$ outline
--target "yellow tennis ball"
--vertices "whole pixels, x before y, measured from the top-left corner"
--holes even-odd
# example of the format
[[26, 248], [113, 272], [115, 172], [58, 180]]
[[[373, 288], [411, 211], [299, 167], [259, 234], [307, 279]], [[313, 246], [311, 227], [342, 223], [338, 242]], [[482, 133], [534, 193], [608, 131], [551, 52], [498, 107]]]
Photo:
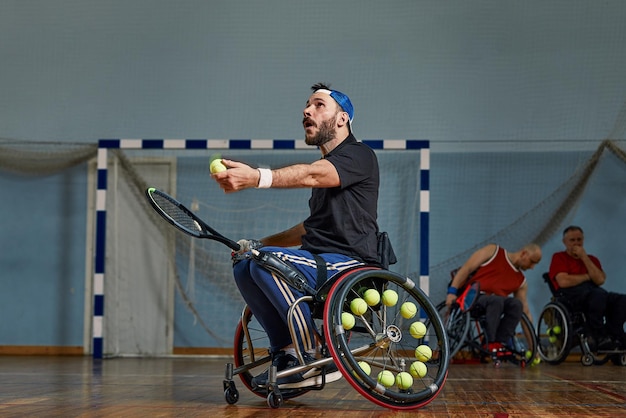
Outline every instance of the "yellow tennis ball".
[[538, 357], [534, 358], [531, 364], [533, 366], [535, 366], [541, 363], [541, 359]]
[[427, 373], [427, 367], [423, 362], [419, 361], [414, 361], [411, 365], [409, 369], [410, 374], [415, 378], [423, 378]]
[[404, 372], [400, 372], [396, 377], [396, 384], [398, 388], [406, 390], [406, 389], [410, 388], [413, 384], [413, 378], [410, 373]]
[[432, 351], [430, 347], [426, 345], [419, 345], [415, 350], [415, 356], [417, 360], [424, 362], [429, 361], [432, 356]]
[[361, 369], [369, 376], [371, 372], [371, 368], [369, 364], [367, 362], [363, 361], [359, 361], [358, 364]]
[[388, 388], [394, 385], [395, 381], [395, 377], [394, 377], [393, 373], [387, 370], [383, 370], [378, 374], [377, 381], [383, 385], [384, 387]]
[[342, 325], [345, 330], [349, 330], [353, 328], [355, 324], [355, 319], [353, 315], [349, 313], [345, 312], [342, 312], [341, 317], [341, 319]]
[[417, 312], [417, 308], [415, 304], [411, 302], [406, 302], [401, 305], [400, 312], [402, 316], [406, 319], [410, 319], [414, 317], [415, 316]]
[[553, 333], [558, 335], [559, 334], [561, 333], [561, 327], [558, 325], [557, 325], [553, 327], [552, 330]]
[[210, 171], [212, 174], [221, 172], [227, 170], [227, 167], [223, 164], [221, 159], [219, 157], [218, 159], [214, 159], [210, 164]]
[[395, 306], [398, 300], [398, 296], [397, 292], [391, 289], [387, 289], [389, 290], [385, 290], [382, 294], [382, 302], [384, 306], [390, 307]]
[[379, 292], [375, 289], [369, 289], [364, 292], [363, 297], [365, 301], [369, 306], [373, 306], [377, 305], [380, 301], [380, 296]]
[[356, 315], [363, 315], [367, 310], [368, 306], [366, 302], [361, 298], [355, 298], [355, 299], [351, 301], [350, 306], [351, 311]]
[[552, 335], [550, 336], [549, 337], [549, 342], [552, 343], [556, 343], [557, 341], [557, 337]]
[[525, 355], [526, 360], [529, 360], [531, 358], [532, 354], [533, 353], [529, 350], [526, 350]]
[[409, 329], [410, 335], [417, 339], [423, 338], [425, 335], [427, 330], [425, 325], [421, 321], [417, 321], [412, 323]]

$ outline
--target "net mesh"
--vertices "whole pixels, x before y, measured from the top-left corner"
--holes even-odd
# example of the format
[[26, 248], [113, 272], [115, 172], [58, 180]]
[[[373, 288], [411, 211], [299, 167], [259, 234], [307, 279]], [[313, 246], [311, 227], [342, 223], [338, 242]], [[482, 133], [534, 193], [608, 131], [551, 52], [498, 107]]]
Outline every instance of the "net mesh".
[[[159, 251], [163, 258], [167, 258], [172, 239], [175, 247], [173, 260], [177, 293], [175, 320], [176, 335], [174, 345], [229, 347], [234, 326], [244, 303], [232, 279], [230, 249], [215, 241], [194, 239], [174, 229], [152, 210], [145, 197], [146, 187], [156, 187], [172, 195], [218, 232], [231, 239], [258, 238], [286, 229], [301, 222], [308, 214], [309, 190], [253, 189], [234, 194], [224, 194], [210, 177], [208, 167], [212, 156], [220, 150], [149, 150], [117, 149], [111, 152], [107, 195], [116, 195], [107, 199], [107, 219], [116, 219], [107, 225], [107, 281], [113, 276], [119, 281], [136, 280], [127, 273], [116, 255], [137, 252], [135, 247], [127, 244], [134, 220], [129, 220], [119, 212], [120, 189], [130, 190], [128, 199], [135, 200], [145, 218], [150, 220], [149, 228], [169, 231], [170, 235], [162, 237]], [[417, 279], [419, 275], [419, 211], [420, 151], [385, 150], [377, 153], [381, 170], [381, 188], [380, 201], [385, 202], [379, 209], [379, 226], [389, 233], [396, 248], [399, 261], [393, 268]], [[221, 150], [224, 157], [275, 168], [298, 162], [311, 162], [319, 158], [319, 151], [312, 150]], [[172, 183], [163, 182], [146, 167], [157, 167], [171, 165]], [[120, 292], [113, 289], [106, 289], [107, 305], [112, 304]], [[115, 303], [116, 315], [132, 317], [132, 313], [123, 314], [121, 304]], [[193, 330], [197, 326], [203, 327], [207, 335], [200, 336]], [[149, 239], [151, 246], [160, 241], [153, 236]], [[117, 353], [118, 348], [109, 346], [107, 351]], [[118, 332], [110, 329], [108, 335]]]
[[[234, 194], [223, 194], [208, 177], [208, 162], [215, 151], [135, 150], [110, 150], [109, 160], [115, 165], [115, 176], [133, 202], [131, 208], [145, 218], [146, 237], [161, 251], [154, 259], [171, 257], [174, 265], [176, 296], [174, 346], [231, 347], [233, 329], [244, 303], [233, 281], [228, 247], [213, 241], [195, 239], [176, 231], [154, 212], [145, 197], [145, 188], [153, 186], [173, 194], [210, 225], [229, 238], [258, 238], [294, 225], [307, 215], [309, 190], [250, 190]], [[491, 151], [476, 153], [431, 152], [431, 238], [430, 293], [435, 302], [444, 297], [450, 270], [462, 264], [473, 251], [489, 242], [496, 242], [508, 248], [515, 248], [531, 241], [543, 244], [558, 232], [585, 198], [585, 190], [599, 183], [622, 181], [605, 178], [604, 166], [615, 165], [622, 171], [626, 166], [626, 153], [617, 141], [606, 139], [596, 149], [562, 150], [557, 142], [551, 152]], [[415, 279], [419, 277], [419, 172], [419, 153], [403, 151], [380, 151], [381, 185], [379, 212], [381, 229], [389, 232], [399, 261], [392, 269]], [[62, 172], [96, 157], [97, 146], [92, 144], [54, 143], [0, 140], [0, 171], [19, 176], [44, 176]], [[107, 289], [108, 303], [118, 305], [125, 288], [123, 282], [133, 280], [116, 258], [130, 258], [126, 262], [132, 265], [137, 240], [124, 236], [124, 223], [107, 232], [107, 263], [118, 263], [106, 269], [118, 282], [109, 281], [117, 290]], [[224, 157], [250, 162], [267, 167], [277, 167], [297, 162], [310, 162], [318, 158], [318, 151], [274, 150], [270, 152], [222, 150]], [[464, 193], [463, 179], [471, 179], [473, 189], [462, 198], [470, 202], [466, 208], [485, 238], [478, 241], [457, 223], [445, 221], [454, 217], [454, 212], [446, 212], [455, 196]], [[486, 198], [495, 184], [510, 184], [516, 176], [525, 187], [515, 191], [525, 204], [512, 208], [492, 207], [494, 203]], [[515, 161], [535, 161], [538, 167], [547, 167], [550, 161], [558, 161], [549, 177], [540, 169], [531, 176], [526, 172], [517, 173]], [[154, 181], [146, 167], [165, 165], [174, 173], [175, 182]], [[482, 172], [487, 165], [497, 172], [511, 166], [511, 171], [497, 178]], [[618, 137], [624, 133], [623, 111], [611, 134]], [[447, 227], [460, 230], [461, 239], [453, 243], [448, 237]], [[121, 207], [116, 199], [109, 199], [107, 209], [112, 214]], [[492, 219], [500, 211], [516, 214], [508, 222], [503, 218]], [[119, 335], [120, 340], [136, 338], [131, 331]], [[483, 183], [475, 179], [491, 179]]]

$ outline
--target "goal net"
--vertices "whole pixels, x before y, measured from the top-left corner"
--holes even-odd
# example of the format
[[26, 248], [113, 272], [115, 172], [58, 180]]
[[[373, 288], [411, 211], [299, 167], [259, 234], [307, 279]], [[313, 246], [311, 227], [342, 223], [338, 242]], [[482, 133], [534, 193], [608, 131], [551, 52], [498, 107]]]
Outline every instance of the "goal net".
[[[253, 189], [226, 195], [211, 178], [208, 170], [211, 157], [218, 153], [223, 157], [265, 167], [275, 168], [296, 163], [310, 163], [320, 158], [319, 150], [296, 147], [293, 140], [248, 141], [102, 140], [99, 148], [94, 293], [94, 353], [106, 356], [132, 354], [167, 354], [168, 347], [189, 347], [182, 352], [206, 353], [205, 347], [230, 349], [235, 326], [243, 308], [243, 301], [233, 281], [230, 249], [215, 241], [192, 238], [174, 229], [156, 214], [147, 203], [145, 193], [146, 187], [156, 187], [174, 196], [220, 233], [234, 240], [242, 238], [259, 238], [287, 229], [307, 218], [310, 189]], [[429, 158], [428, 141], [365, 141], [377, 151], [381, 175], [379, 202], [379, 227], [388, 232], [399, 261], [391, 269], [409, 276], [427, 290], [428, 250], [428, 172]]]
[[[262, 149], [231, 148], [225, 144], [199, 149], [175, 149], [134, 146], [103, 147], [96, 144], [16, 141], [0, 139], [0, 179], [8, 198], [35, 184], [32, 180], [64, 173], [59, 182], [71, 181], [86, 174], [78, 168], [89, 163], [91, 192], [88, 196], [87, 254], [93, 265], [87, 267], [85, 310], [87, 350], [102, 355], [158, 355], [176, 353], [231, 353], [232, 335], [244, 303], [233, 284], [229, 249], [214, 241], [193, 239], [176, 231], [153, 212], [144, 195], [145, 187], [152, 186], [173, 194], [219, 231], [232, 239], [258, 238], [289, 227], [305, 219], [309, 190], [250, 190], [225, 195], [209, 177], [208, 164], [212, 153], [269, 168], [319, 159], [319, 151], [308, 149], [266, 147]], [[425, 160], [423, 148], [376, 149], [381, 168], [381, 192], [379, 202], [380, 229], [389, 232], [399, 262], [391, 268], [416, 280], [436, 303], [444, 298], [451, 270], [461, 265], [474, 250], [491, 241], [512, 249], [531, 241], [544, 245], [559, 238], [562, 228], [577, 217], [577, 212], [590, 206], [594, 219], [587, 217], [584, 224], [602, 222], [614, 230], [605, 229], [608, 252], [620, 233], [626, 183], [626, 154], [620, 140], [606, 140], [600, 144], [560, 141], [502, 143], [499, 149], [492, 143], [458, 142], [447, 148], [438, 143]], [[42, 236], [37, 224], [25, 223], [15, 241], [24, 236]], [[533, 303], [544, 304], [546, 288], [534, 285], [530, 299]], [[620, 139], [626, 122], [622, 116], [611, 135]], [[619, 262], [621, 255], [607, 253], [606, 262]], [[68, 227], [83, 228], [68, 220]], [[96, 234], [97, 228], [104, 228], [105, 234]], [[424, 241], [424, 230], [430, 236]]]

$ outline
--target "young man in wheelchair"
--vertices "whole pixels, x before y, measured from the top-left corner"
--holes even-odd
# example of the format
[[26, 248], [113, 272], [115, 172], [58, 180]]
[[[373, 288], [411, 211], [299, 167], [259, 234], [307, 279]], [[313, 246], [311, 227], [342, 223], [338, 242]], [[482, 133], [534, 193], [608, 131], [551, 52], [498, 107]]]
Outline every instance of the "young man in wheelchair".
[[586, 319], [587, 337], [591, 351], [600, 351], [620, 349], [626, 349], [626, 338], [623, 327], [626, 319], [626, 295], [606, 291], [601, 286], [606, 282], [606, 275], [598, 258], [587, 253], [584, 247], [584, 234], [582, 228], [578, 226], [568, 226], [563, 232], [562, 240], [566, 250], [553, 254], [548, 274], [553, 286], [565, 300], [570, 309], [584, 313]]
[[446, 305], [450, 305], [456, 301], [459, 290], [475, 283], [480, 285], [480, 293], [474, 303], [473, 309], [481, 309], [485, 312], [486, 326], [485, 332], [488, 342], [487, 350], [492, 353], [506, 353], [510, 349], [507, 345], [513, 336], [517, 325], [520, 321], [523, 311], [532, 322], [527, 300], [527, 282], [523, 273], [526, 269], [532, 269], [541, 259], [542, 255], [541, 248], [536, 244], [532, 243], [515, 252], [510, 252], [495, 244], [490, 244], [474, 252], [469, 258], [456, 272], [450, 285], [446, 299]]
[[[228, 170], [212, 175], [226, 193], [234, 192], [250, 188], [312, 188], [309, 217], [301, 223], [285, 231], [258, 240], [240, 240], [241, 252], [262, 247], [294, 266], [306, 278], [309, 287], [316, 289], [328, 278], [340, 271], [359, 265], [376, 263], [378, 238], [377, 211], [379, 172], [377, 157], [371, 148], [355, 139], [351, 131], [351, 125], [354, 114], [353, 107], [347, 96], [322, 84], [315, 84], [304, 108], [302, 124], [304, 128], [306, 145], [319, 147], [323, 157], [310, 164], [299, 164], [277, 169], [256, 169], [240, 162], [222, 159]], [[312, 316], [308, 304], [299, 304], [295, 312], [294, 324], [297, 330], [298, 341], [292, 341], [287, 321], [289, 308], [304, 293], [295, 289], [249, 258], [242, 257], [234, 265], [235, 281], [245, 301], [269, 337], [272, 364], [280, 371], [300, 364], [295, 351], [297, 344], [306, 364], [314, 360], [317, 344]], [[293, 387], [306, 387], [314, 374], [325, 373], [327, 383], [342, 376], [332, 364], [329, 371], [311, 370], [277, 379], [277, 384]], [[257, 387], [267, 386], [268, 371], [252, 379], [252, 384]]]

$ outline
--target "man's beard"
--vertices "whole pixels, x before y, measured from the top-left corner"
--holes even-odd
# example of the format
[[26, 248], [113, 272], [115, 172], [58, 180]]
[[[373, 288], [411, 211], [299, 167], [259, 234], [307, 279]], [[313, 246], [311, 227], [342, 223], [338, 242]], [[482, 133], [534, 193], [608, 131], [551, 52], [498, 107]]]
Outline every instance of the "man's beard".
[[305, 138], [305, 143], [308, 145], [317, 146], [321, 146], [335, 138], [336, 134], [334, 127], [336, 121], [336, 117], [334, 117], [325, 121], [321, 122], [317, 134]]

